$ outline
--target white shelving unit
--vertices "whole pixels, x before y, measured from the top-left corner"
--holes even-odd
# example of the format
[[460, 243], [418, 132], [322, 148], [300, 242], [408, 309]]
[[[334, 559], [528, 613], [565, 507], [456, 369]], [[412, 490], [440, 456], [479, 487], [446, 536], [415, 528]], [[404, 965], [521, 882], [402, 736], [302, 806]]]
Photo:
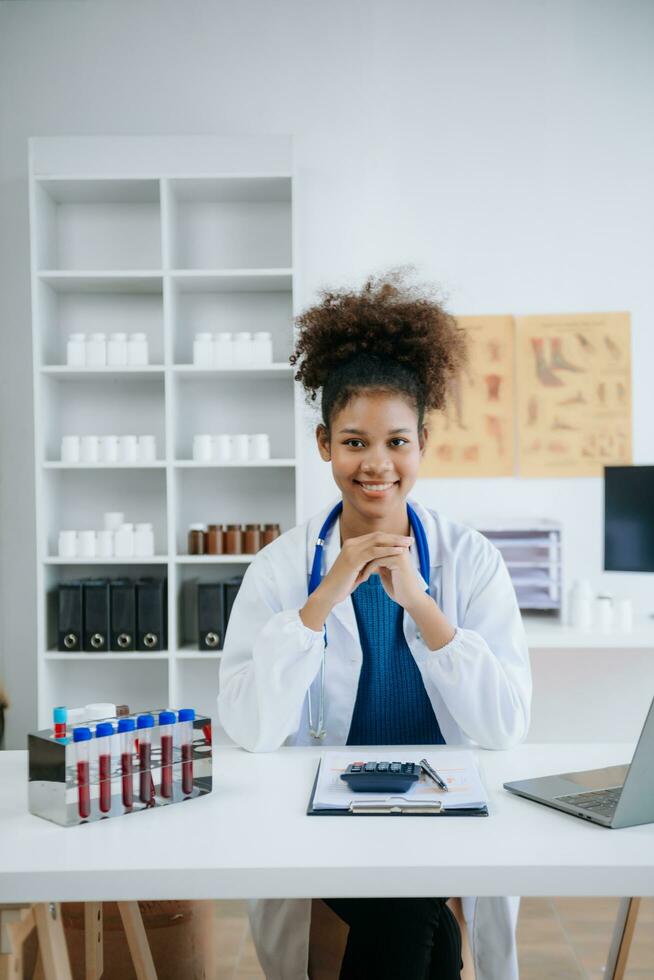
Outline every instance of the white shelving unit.
[[[289, 363], [297, 289], [294, 252], [293, 171], [290, 137], [147, 138], [51, 138], [30, 140], [31, 281], [34, 371], [37, 555], [37, 669], [39, 726], [49, 724], [52, 705], [104, 700], [129, 704], [132, 709], [189, 704], [215, 717], [219, 653], [200, 652], [193, 644], [197, 625], [188, 618], [181, 593], [189, 580], [218, 581], [244, 572], [252, 556], [188, 556], [185, 540], [190, 522], [278, 522], [284, 531], [300, 521], [296, 446], [302, 409]], [[160, 653], [66, 653], [57, 651], [53, 593], [60, 582], [92, 577], [168, 577], [168, 649]], [[148, 559], [60, 559], [56, 552], [59, 529], [101, 527], [103, 511], [123, 510], [129, 520], [154, 523], [156, 556]], [[191, 364], [193, 335], [199, 331], [269, 330], [273, 337], [273, 364], [262, 368], [203, 370]], [[151, 364], [140, 368], [71, 368], [65, 364], [66, 336], [72, 332], [146, 332]], [[61, 435], [155, 433], [159, 460], [141, 465], [64, 464], [58, 459]], [[264, 462], [221, 465], [199, 464], [190, 459], [194, 432], [269, 432], [273, 459]]]

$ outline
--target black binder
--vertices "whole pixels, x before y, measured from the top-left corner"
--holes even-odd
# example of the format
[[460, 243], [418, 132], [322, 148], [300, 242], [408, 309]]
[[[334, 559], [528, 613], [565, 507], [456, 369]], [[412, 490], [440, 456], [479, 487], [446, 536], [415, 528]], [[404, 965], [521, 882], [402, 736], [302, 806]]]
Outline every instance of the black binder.
[[78, 652], [82, 649], [83, 631], [83, 603], [82, 582], [77, 581], [59, 584], [57, 591], [57, 650], [67, 652]]
[[136, 650], [136, 595], [134, 582], [127, 579], [119, 579], [110, 581], [110, 650], [119, 652]]
[[107, 580], [88, 580], [83, 583], [83, 650], [89, 652], [107, 652], [109, 643], [109, 588]]
[[166, 579], [157, 579], [146, 578], [136, 581], [136, 599], [137, 651], [161, 651], [166, 649], [167, 641], [167, 622]]
[[223, 627], [224, 619], [224, 596], [223, 583], [199, 583], [197, 589], [198, 650], [216, 650], [222, 648], [224, 637]]

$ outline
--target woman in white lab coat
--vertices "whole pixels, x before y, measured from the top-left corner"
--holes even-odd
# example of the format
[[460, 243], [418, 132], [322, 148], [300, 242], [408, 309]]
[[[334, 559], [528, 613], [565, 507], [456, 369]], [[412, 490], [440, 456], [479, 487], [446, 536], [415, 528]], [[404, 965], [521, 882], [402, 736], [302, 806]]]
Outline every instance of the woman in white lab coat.
[[[250, 751], [271, 751], [284, 744], [471, 744], [501, 750], [525, 738], [529, 723], [531, 678], [524, 630], [511, 581], [499, 551], [481, 534], [409, 498], [428, 436], [424, 413], [443, 407], [447, 387], [465, 362], [465, 341], [453, 318], [435, 301], [406, 287], [398, 273], [381, 281], [370, 279], [360, 292], [323, 292], [323, 301], [297, 318], [300, 331], [292, 362], [300, 365], [296, 376], [313, 398], [321, 390], [322, 422], [316, 430], [319, 454], [330, 464], [343, 504], [336, 514], [332, 505], [261, 550], [248, 569], [232, 610], [220, 666], [219, 718], [229, 736]], [[417, 978], [458, 976], [458, 930], [442, 899], [423, 899], [426, 920], [415, 945], [426, 947], [399, 975], [385, 937], [383, 964], [371, 962], [375, 952], [365, 946], [367, 912], [378, 922], [400, 920], [403, 899], [363, 899], [348, 903], [330, 899], [326, 902], [351, 925], [341, 978], [361, 976], [361, 962], [371, 966], [366, 975]], [[250, 919], [258, 955], [268, 980], [306, 980], [311, 902], [307, 899], [252, 901]], [[518, 977], [514, 935], [518, 900], [500, 897], [463, 900], [478, 980], [513, 980]], [[325, 548], [315, 546], [322, 530]]]

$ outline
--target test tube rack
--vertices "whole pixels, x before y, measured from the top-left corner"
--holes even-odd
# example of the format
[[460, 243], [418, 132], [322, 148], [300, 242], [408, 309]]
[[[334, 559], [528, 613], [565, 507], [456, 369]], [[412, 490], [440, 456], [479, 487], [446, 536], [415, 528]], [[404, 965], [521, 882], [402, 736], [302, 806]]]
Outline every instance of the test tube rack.
[[[172, 765], [164, 767], [162, 763], [160, 725], [147, 728], [151, 746], [149, 766], [141, 767], [137, 741], [143, 729], [133, 731], [134, 741], [131, 753], [131, 772], [125, 773], [121, 756], [121, 735], [117, 733], [102, 740], [109, 745], [110, 757], [109, 776], [101, 780], [98, 753], [98, 741], [93, 736], [86, 744], [89, 748], [88, 782], [81, 786], [78, 778], [77, 747], [69, 727], [64, 738], [55, 738], [53, 728], [28, 733], [28, 808], [31, 813], [63, 826], [73, 826], [187, 801], [212, 792], [212, 761], [211, 718], [196, 714], [195, 720], [185, 723], [193, 727], [190, 757], [182, 758], [181, 728], [179, 724], [168, 726], [173, 732]], [[99, 723], [109, 721], [117, 728], [118, 719], [114, 717], [85, 723], [95, 737], [95, 731]], [[80, 792], [86, 797], [85, 816], [80, 816]], [[161, 709], [153, 709], [150, 713], [157, 719]], [[170, 771], [164, 777], [164, 768]]]

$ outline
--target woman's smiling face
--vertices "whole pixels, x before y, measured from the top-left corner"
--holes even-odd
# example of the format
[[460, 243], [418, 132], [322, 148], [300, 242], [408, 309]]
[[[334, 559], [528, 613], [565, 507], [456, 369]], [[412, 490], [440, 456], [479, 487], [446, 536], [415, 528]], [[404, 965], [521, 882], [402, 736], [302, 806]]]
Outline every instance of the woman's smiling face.
[[333, 476], [345, 500], [363, 517], [375, 520], [396, 510], [405, 500], [415, 483], [427, 436], [426, 426], [419, 434], [416, 408], [406, 397], [390, 392], [372, 391], [351, 398], [343, 408], [335, 413], [331, 421], [331, 438], [321, 424], [317, 431], [318, 448], [324, 461], [331, 460]]

